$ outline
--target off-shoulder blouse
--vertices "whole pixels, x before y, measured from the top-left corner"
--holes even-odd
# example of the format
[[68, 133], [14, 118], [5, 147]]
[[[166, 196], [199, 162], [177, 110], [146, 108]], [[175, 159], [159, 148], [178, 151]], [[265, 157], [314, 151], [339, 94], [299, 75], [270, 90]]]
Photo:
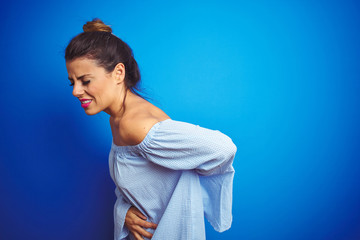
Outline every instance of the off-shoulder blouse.
[[147, 229], [153, 236], [154, 240], [175, 239], [205, 239], [204, 215], [216, 231], [222, 232], [230, 228], [232, 220], [232, 189], [234, 170], [232, 165], [236, 150], [235, 146], [230, 138], [218, 131], [206, 129], [199, 126], [183, 122], [168, 119], [157, 123], [151, 128], [141, 143], [133, 146], [118, 146], [112, 143], [109, 158], [110, 174], [116, 186], [115, 192], [118, 197], [114, 207], [114, 240], [134, 238], [124, 225], [125, 216], [130, 206], [135, 206], [146, 216], [148, 221], [158, 224], [157, 230]]

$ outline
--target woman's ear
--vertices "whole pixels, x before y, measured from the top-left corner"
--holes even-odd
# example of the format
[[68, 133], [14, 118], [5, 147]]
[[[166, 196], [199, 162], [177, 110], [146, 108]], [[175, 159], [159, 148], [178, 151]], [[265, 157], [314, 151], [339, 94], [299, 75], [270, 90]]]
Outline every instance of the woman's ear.
[[123, 63], [118, 63], [115, 67], [112, 74], [114, 79], [115, 79], [116, 83], [116, 84], [120, 84], [124, 81], [125, 77], [125, 67]]

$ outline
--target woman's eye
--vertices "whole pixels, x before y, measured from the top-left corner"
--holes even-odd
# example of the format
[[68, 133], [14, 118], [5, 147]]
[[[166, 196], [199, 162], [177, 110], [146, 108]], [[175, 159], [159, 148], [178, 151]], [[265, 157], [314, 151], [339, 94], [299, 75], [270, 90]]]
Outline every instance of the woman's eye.
[[85, 82], [84, 80], [83, 85], [86, 85], [90, 83], [90, 80], [86, 81]]
[[74, 84], [75, 83], [70, 83], [69, 86], [73, 86]]

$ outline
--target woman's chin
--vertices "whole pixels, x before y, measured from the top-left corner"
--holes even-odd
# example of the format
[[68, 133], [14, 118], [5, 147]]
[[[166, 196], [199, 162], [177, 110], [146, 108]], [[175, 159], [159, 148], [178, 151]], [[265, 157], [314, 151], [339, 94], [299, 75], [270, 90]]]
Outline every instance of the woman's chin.
[[100, 112], [98, 111], [91, 110], [89, 109], [85, 109], [85, 113], [88, 115], [95, 115]]

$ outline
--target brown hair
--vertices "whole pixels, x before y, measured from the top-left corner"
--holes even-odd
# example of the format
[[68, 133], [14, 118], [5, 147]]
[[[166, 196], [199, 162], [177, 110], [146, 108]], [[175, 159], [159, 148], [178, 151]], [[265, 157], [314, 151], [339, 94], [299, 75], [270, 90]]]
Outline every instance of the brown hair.
[[80, 33], [72, 39], [66, 48], [65, 53], [65, 60], [70, 61], [80, 57], [84, 57], [95, 60], [98, 65], [103, 67], [108, 72], [112, 72], [118, 63], [123, 63], [125, 67], [125, 87], [140, 96], [138, 86], [141, 78], [139, 68], [131, 49], [124, 41], [112, 34], [112, 30], [110, 26], [106, 25], [99, 19], [94, 19], [86, 23], [83, 27], [84, 32]]
[[83, 25], [83, 31], [86, 32], [94, 32], [99, 31], [108, 32], [112, 33], [112, 30], [110, 26], [109, 25], [105, 25], [100, 19], [93, 19], [92, 21], [88, 21], [87, 23]]

